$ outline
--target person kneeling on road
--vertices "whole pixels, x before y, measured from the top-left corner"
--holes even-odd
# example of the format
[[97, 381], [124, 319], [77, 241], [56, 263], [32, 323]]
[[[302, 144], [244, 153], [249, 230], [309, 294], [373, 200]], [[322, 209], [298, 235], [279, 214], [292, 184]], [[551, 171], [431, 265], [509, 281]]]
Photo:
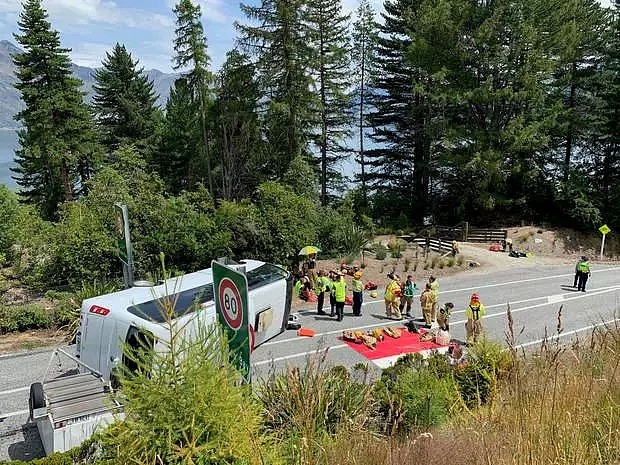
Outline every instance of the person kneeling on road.
[[440, 308], [439, 313], [437, 317], [437, 321], [439, 328], [445, 331], [449, 331], [449, 321], [451, 314], [451, 312], [454, 308], [454, 303], [449, 302], [444, 305], [444, 307]]
[[482, 323], [481, 321], [486, 312], [485, 307], [480, 301], [479, 293], [473, 293], [471, 296], [469, 305], [466, 312], [467, 321], [465, 325], [467, 334], [467, 344], [470, 345], [478, 341], [483, 331]]

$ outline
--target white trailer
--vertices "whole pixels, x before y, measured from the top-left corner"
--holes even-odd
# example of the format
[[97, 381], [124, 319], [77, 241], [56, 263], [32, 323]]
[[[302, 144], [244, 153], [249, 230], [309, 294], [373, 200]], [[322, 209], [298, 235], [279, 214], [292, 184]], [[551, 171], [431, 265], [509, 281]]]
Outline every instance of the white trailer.
[[[30, 410], [30, 419], [35, 422], [46, 454], [57, 452], [63, 452], [78, 446], [98, 429], [106, 426], [122, 415], [121, 404], [111, 395], [112, 391], [109, 382], [105, 382], [99, 373], [90, 370], [84, 373], [60, 377], [46, 381], [33, 383], [30, 388], [29, 406]], [[65, 351], [55, 350], [74, 360], [77, 360]]]

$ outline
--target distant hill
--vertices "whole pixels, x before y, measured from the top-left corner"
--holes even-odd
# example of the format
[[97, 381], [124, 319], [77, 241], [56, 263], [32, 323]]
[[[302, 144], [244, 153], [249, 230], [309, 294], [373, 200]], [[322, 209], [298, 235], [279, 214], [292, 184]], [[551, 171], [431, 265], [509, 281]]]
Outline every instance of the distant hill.
[[[0, 42], [0, 127], [9, 128], [16, 128], [18, 124], [13, 120], [13, 116], [20, 111], [23, 105], [19, 93], [13, 86], [15, 79], [15, 68], [10, 55], [21, 51], [16, 45], [4, 39]], [[147, 76], [154, 84], [154, 90], [159, 96], [158, 105], [164, 106], [170, 92], [170, 89], [178, 76], [177, 74], [164, 73], [155, 69], [146, 71]], [[90, 102], [92, 98], [92, 88], [94, 81], [93, 75], [95, 70], [91, 68], [80, 66], [73, 64], [72, 67], [74, 75], [83, 81], [84, 85], [82, 90], [87, 93], [86, 99]]]

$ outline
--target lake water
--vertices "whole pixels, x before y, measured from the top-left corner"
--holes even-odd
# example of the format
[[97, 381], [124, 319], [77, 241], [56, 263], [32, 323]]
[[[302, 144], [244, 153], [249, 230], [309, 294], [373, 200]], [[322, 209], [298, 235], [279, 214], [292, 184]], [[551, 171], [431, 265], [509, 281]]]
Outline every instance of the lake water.
[[11, 188], [16, 188], [17, 186], [15, 182], [11, 177], [12, 174], [10, 168], [14, 166], [14, 151], [18, 145], [17, 131], [13, 130], [0, 130], [0, 185], [3, 184]]

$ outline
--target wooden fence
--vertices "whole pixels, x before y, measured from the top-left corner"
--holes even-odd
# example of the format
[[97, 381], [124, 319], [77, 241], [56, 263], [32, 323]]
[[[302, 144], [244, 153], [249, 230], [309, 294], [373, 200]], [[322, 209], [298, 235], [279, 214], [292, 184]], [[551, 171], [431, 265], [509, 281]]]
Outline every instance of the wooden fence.
[[507, 238], [507, 230], [501, 229], [477, 228], [470, 227], [469, 223], [465, 222], [462, 226], [451, 227], [443, 226], [435, 226], [436, 236], [440, 237], [444, 240], [453, 240], [469, 242], [499, 242], [502, 240]]

